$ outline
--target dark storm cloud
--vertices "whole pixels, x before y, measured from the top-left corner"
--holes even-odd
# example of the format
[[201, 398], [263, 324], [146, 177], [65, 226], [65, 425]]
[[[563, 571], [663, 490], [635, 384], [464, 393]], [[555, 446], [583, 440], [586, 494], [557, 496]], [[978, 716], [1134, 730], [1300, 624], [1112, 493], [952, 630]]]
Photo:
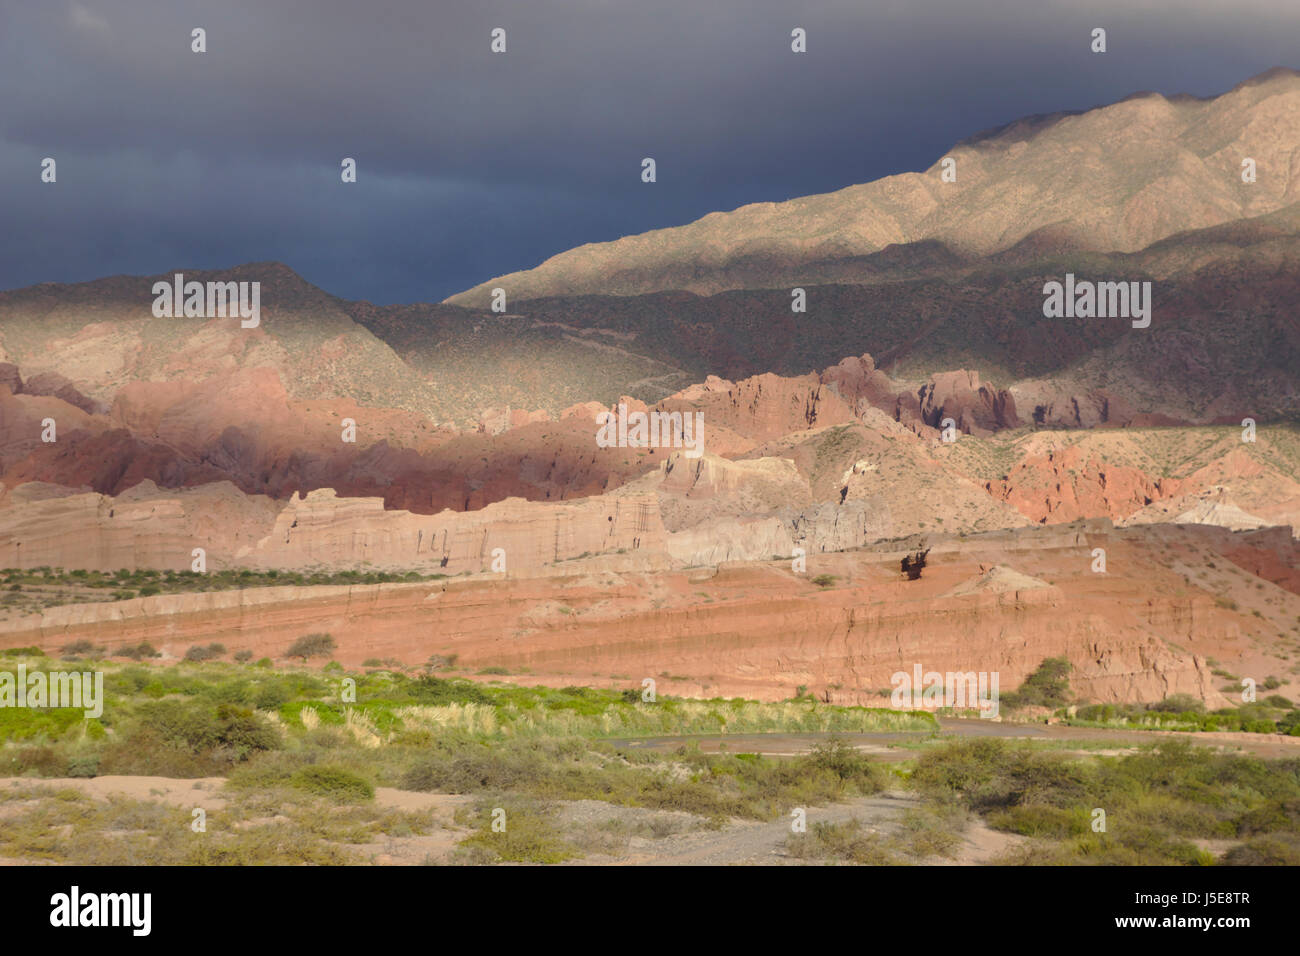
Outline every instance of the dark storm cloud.
[[[1144, 89], [1212, 95], [1273, 65], [1295, 66], [1300, 7], [1291, 0], [1154, 0], [1133, 11], [1129, 0], [1083, 5], [1036, 0], [879, 2], [742, 0], [518, 0], [507, 2], [284, 0], [189, 2], [173, 0], [49, 0], [0, 10], [0, 203], [4, 224], [0, 287], [280, 259], [332, 293], [383, 302], [437, 299], [580, 244], [680, 223], [747, 202], [785, 199], [932, 165], [955, 140], [1029, 113], [1086, 108]], [[359, 183], [340, 184], [338, 163], [346, 155], [359, 160]], [[638, 180], [641, 157], [656, 157], [660, 182], [648, 187]], [[506, 55], [488, 53], [489, 30], [499, 25], [509, 32]], [[1088, 53], [1089, 30], [1108, 28], [1109, 53]], [[43, 156], [58, 159], [58, 184], [38, 182]], [[789, 52], [792, 27], [808, 29], [808, 54]], [[190, 29], [207, 29], [208, 53], [190, 52]]]

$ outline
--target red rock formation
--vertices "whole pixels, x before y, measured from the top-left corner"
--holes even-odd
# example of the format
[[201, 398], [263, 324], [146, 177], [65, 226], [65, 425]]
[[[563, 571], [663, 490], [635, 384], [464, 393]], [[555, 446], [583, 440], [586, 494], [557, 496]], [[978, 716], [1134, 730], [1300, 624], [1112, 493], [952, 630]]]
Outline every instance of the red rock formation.
[[1018, 427], [1020, 423], [1014, 399], [1008, 391], [994, 389], [980, 383], [978, 372], [960, 370], [935, 374], [921, 390], [919, 397], [921, 417], [931, 427], [940, 427], [944, 418], [952, 418], [960, 432], [984, 437], [999, 429]]
[[1151, 478], [1139, 469], [1109, 464], [1090, 458], [1086, 459], [1079, 447], [1068, 447], [1039, 456], [1026, 459], [1013, 468], [1006, 479], [986, 482], [985, 487], [994, 497], [1007, 502], [1032, 520], [1042, 523], [1058, 523], [1102, 515], [1117, 520], [1126, 517], [1157, 500], [1182, 493], [1184, 483], [1172, 478]]

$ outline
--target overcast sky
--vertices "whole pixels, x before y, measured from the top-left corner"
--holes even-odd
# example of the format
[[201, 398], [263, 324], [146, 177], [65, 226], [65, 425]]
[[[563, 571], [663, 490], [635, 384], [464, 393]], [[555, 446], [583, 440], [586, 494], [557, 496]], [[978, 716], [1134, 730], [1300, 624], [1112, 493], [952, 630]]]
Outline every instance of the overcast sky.
[[[991, 0], [219, 0], [0, 0], [0, 288], [278, 259], [331, 293], [380, 303], [435, 301], [496, 275], [533, 266], [566, 248], [688, 221], [749, 202], [783, 200], [930, 166], [958, 139], [1027, 114], [1089, 108], [1140, 90], [1214, 95], [1272, 66], [1300, 66], [1300, 0]], [[358, 161], [358, 183], [341, 184], [339, 162], [346, 155]], [[658, 183], [642, 184], [639, 165], [645, 155], [657, 159]], [[1090, 53], [1090, 30], [1108, 28], [1108, 53]], [[57, 159], [57, 184], [40, 183], [41, 159]], [[794, 26], [808, 30], [807, 54], [789, 50]], [[207, 53], [190, 52], [192, 28], [207, 29]], [[490, 31], [507, 30], [507, 53], [490, 53]]]

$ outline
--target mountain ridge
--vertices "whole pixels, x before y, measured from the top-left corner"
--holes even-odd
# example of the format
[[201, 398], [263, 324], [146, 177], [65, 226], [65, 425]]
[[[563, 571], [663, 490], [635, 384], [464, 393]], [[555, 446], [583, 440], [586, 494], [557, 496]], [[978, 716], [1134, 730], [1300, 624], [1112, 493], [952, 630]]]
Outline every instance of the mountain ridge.
[[[1073, 248], [1131, 253], [1177, 231], [1263, 214], [1299, 199], [1300, 169], [1292, 158], [1300, 140], [1300, 72], [1275, 67], [1213, 98], [1174, 100], [1159, 94], [1131, 97], [1091, 110], [1022, 118], [957, 143], [945, 156], [957, 159], [957, 183], [940, 183], [938, 160], [924, 172], [907, 172], [817, 195], [745, 205], [729, 212], [714, 212], [688, 224], [582, 246], [555, 255], [534, 268], [497, 277], [443, 300], [447, 304], [485, 306], [492, 288], [502, 287], [512, 300], [585, 293], [632, 294], [675, 288], [707, 293], [740, 287], [715, 277], [720, 268], [752, 255], [805, 260], [877, 252], [890, 245], [939, 238], [959, 253], [986, 256], [1005, 250], [1038, 228], [1065, 223]], [[1241, 158], [1250, 156], [1267, 172], [1245, 197], [1238, 191]], [[1031, 193], [1020, 187], [1009, 200], [1000, 193], [1025, 166], [1031, 167]], [[1097, 158], [1103, 142], [1109, 146], [1107, 163], [1093, 162], [1082, 181], [1070, 162]], [[780, 275], [775, 285], [797, 282], [798, 268]], [[1113, 207], [1098, 212], [1089, 205], [1108, 198]], [[1161, 147], [1145, 152], [1143, 144], [1158, 138]], [[1171, 145], [1180, 150], [1172, 157], [1159, 151]], [[1187, 139], [1194, 131], [1204, 131], [1200, 143]], [[1074, 191], [1059, 188], [1063, 177]]]

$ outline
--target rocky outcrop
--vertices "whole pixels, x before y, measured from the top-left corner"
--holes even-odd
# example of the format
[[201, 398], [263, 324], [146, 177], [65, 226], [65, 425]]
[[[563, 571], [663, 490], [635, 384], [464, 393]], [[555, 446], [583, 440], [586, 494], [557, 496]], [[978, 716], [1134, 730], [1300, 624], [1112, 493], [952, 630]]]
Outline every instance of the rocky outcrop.
[[442, 571], [449, 574], [498, 570], [525, 572], [590, 554], [623, 551], [655, 553], [665, 550], [666, 536], [655, 499], [651, 496], [595, 498], [546, 505], [513, 498], [494, 503], [474, 512], [443, 512], [428, 517], [384, 509], [382, 499], [343, 499], [327, 488], [291, 500], [278, 515], [271, 533], [235, 557], [239, 564], [267, 568], [340, 567], [395, 568]]
[[527, 572], [589, 554], [624, 551], [647, 555], [647, 562], [664, 561], [666, 535], [654, 496], [590, 498], [568, 503], [542, 504], [512, 498], [469, 513], [445, 511], [429, 517], [385, 508], [380, 498], [340, 498], [329, 488], [294, 497], [286, 504], [261, 496], [245, 496], [227, 482], [167, 493], [146, 482], [117, 498], [96, 494], [55, 494], [48, 485], [28, 484], [13, 492], [0, 512], [0, 566], [22, 568], [47, 566], [101, 570], [135, 567], [189, 570], [195, 548], [203, 548], [208, 568], [415, 570], [449, 575], [503, 568], [510, 572]]
[[0, 388], [7, 389], [13, 395], [46, 396], [56, 398], [90, 415], [106, 415], [109, 409], [105, 403], [85, 395], [66, 377], [57, 373], [48, 371], [36, 374], [24, 382], [19, 367], [11, 363], [0, 362]]
[[787, 524], [774, 517], [752, 517], [737, 519], [716, 519], [669, 535], [667, 545], [668, 554], [676, 565], [687, 567], [715, 566], [727, 562], [759, 561], [792, 555], [794, 544]]
[[690, 458], [681, 452], [673, 452], [657, 472], [631, 483], [616, 493], [653, 493], [657, 496], [664, 523], [669, 531], [678, 532], [717, 518], [768, 515], [790, 504], [806, 504], [812, 500], [808, 482], [791, 459], [771, 457], [732, 461], [707, 452], [698, 458]]
[[854, 407], [834, 389], [825, 385], [816, 374], [787, 378], [771, 374], [762, 374], [733, 383], [710, 375], [704, 383], [678, 393], [658, 405], [663, 408], [673, 408], [675, 402], [683, 402], [703, 412], [707, 426], [720, 425], [736, 433], [759, 441], [776, 438], [795, 432], [850, 422], [855, 418]]
[[918, 395], [921, 419], [928, 425], [939, 429], [944, 419], [951, 418], [962, 433], [985, 437], [1000, 429], [1017, 427], [1021, 424], [1012, 395], [1005, 389], [995, 389], [980, 383], [978, 372], [959, 370], [934, 374]]
[[53, 372], [43, 372], [32, 377], [22, 384], [22, 390], [25, 394], [49, 396], [57, 398], [91, 415], [106, 415], [110, 409], [106, 403], [85, 395], [66, 376]]
[[531, 412], [521, 409], [513, 409], [507, 406], [503, 408], [487, 408], [480, 413], [477, 429], [478, 434], [497, 435], [514, 428], [518, 428], [531, 423], [551, 421], [550, 413], [543, 409]]
[[1108, 464], [1085, 456], [1084, 451], [1077, 446], [1054, 450], [1045, 455], [1027, 458], [1010, 471], [1005, 479], [987, 482], [985, 487], [993, 496], [1010, 504], [1033, 521], [1044, 523], [1067, 522], [1083, 517], [1106, 516], [1114, 520], [1125, 518], [1157, 500], [1180, 494], [1182, 482], [1171, 478], [1152, 478], [1138, 468]]
[[876, 367], [872, 355], [864, 353], [860, 356], [845, 358], [836, 365], [826, 369], [821, 375], [821, 380], [855, 408], [859, 401], [886, 410], [892, 409], [898, 399], [900, 390], [887, 375]]
[[781, 514], [788, 527], [792, 541], [809, 553], [819, 553], [841, 551], [859, 547], [874, 541], [893, 536], [893, 524], [888, 504], [882, 497], [849, 499], [839, 503], [833, 502], [820, 503], [797, 512], [785, 510]]
[[18, 394], [22, 392], [23, 386], [19, 368], [12, 363], [0, 362], [0, 388], [7, 388], [11, 394]]
[[194, 548], [205, 548], [209, 569], [232, 567], [237, 550], [249, 547], [272, 527], [279, 505], [268, 498], [244, 495], [228, 483], [209, 484], [196, 489], [163, 493], [146, 481], [118, 499], [94, 493], [69, 493], [68, 489], [34, 483], [23, 484], [8, 495], [7, 507], [0, 508], [0, 566], [17, 568], [54, 567], [108, 571], [125, 568], [191, 569]]

